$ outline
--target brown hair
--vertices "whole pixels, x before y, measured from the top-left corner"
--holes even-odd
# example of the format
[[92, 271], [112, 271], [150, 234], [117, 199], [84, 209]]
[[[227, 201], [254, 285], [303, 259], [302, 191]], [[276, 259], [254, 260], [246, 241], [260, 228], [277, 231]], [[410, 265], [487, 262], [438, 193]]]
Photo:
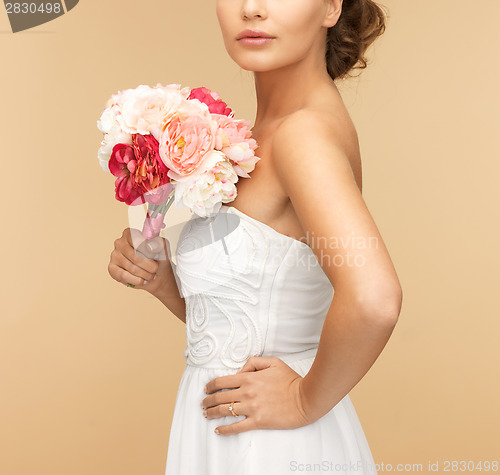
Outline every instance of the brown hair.
[[328, 73], [333, 79], [345, 77], [353, 69], [364, 69], [368, 65], [364, 53], [377, 37], [384, 33], [386, 25], [386, 17], [381, 6], [371, 0], [344, 0], [341, 14], [336, 24], [328, 29], [326, 44], [326, 60]]

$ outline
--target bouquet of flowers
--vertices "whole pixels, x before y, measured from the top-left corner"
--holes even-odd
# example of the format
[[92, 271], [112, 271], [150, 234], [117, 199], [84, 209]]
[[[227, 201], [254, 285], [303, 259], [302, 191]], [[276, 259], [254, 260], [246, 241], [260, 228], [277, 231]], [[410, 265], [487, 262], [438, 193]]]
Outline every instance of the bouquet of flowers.
[[240, 177], [250, 177], [249, 172], [253, 171], [259, 158], [254, 154], [258, 144], [251, 136], [250, 123], [245, 120], [236, 120], [232, 111], [216, 92], [203, 87], [193, 89], [175, 84], [164, 86], [158, 84], [154, 87], [141, 85], [136, 88], [120, 91], [108, 100], [97, 125], [103, 136], [98, 156], [101, 167], [115, 176], [115, 199], [130, 205], [147, 204], [148, 209], [142, 232], [147, 240], [156, 237], [165, 226], [162, 219], [173, 202], [178, 207], [187, 206], [201, 218], [220, 210], [221, 204], [235, 200], [237, 193], [235, 184]]

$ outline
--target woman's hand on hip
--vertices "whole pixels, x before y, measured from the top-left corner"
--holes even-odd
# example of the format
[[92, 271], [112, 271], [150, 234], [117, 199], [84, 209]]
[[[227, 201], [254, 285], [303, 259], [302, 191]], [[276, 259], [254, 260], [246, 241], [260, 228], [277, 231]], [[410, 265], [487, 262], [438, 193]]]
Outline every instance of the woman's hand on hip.
[[246, 363], [236, 374], [217, 377], [206, 384], [206, 388], [209, 395], [202, 400], [201, 404], [205, 417], [211, 419], [235, 415], [230, 412], [230, 404], [237, 415], [245, 415], [246, 419], [230, 424], [217, 427], [219, 435], [231, 435], [250, 430], [261, 429], [292, 429], [307, 425], [312, 422], [304, 410], [303, 398], [301, 392], [302, 377], [279, 358], [253, 356], [248, 359]]

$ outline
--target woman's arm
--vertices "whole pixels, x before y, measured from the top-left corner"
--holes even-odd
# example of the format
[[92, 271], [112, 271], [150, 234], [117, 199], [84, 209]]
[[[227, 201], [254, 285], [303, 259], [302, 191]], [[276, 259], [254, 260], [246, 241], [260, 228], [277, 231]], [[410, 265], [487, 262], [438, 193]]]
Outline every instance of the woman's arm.
[[287, 118], [277, 129], [273, 138], [272, 157], [276, 171], [306, 234], [309, 244], [334, 288], [334, 296], [323, 326], [316, 358], [310, 370], [301, 383], [301, 392], [305, 413], [312, 422], [327, 413], [346, 396], [372, 366], [386, 344], [398, 319], [402, 303], [402, 290], [395, 270], [388, 252], [358, 188], [348, 159], [342, 145], [343, 127], [325, 112], [302, 110]]
[[[180, 284], [176, 276], [175, 265], [172, 261], [169, 240], [159, 236], [149, 241], [147, 246], [144, 240], [139, 246], [139, 252], [145, 253], [147, 257], [155, 260], [157, 266], [156, 273], [156, 278], [143, 288], [159, 300], [180, 320], [186, 324], [186, 303], [179, 290]], [[153, 247], [148, 250], [148, 245]]]
[[138, 290], [144, 290], [156, 297], [176, 316], [185, 323], [185, 301], [180, 294], [177, 281], [170, 257], [169, 244], [165, 238], [158, 236], [148, 241], [138, 229], [127, 227], [122, 231], [122, 236], [114, 241], [114, 248], [111, 253], [108, 271], [112, 278], [124, 285], [131, 284]]

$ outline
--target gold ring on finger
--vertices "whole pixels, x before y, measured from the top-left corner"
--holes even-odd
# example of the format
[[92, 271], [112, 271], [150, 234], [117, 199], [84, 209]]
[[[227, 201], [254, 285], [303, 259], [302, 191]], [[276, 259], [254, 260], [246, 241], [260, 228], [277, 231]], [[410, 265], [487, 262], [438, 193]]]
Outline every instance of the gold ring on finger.
[[231, 412], [233, 416], [238, 417], [238, 415], [239, 414], [235, 413], [234, 408], [234, 404], [236, 403], [232, 402], [229, 406], [229, 408], [228, 408]]

